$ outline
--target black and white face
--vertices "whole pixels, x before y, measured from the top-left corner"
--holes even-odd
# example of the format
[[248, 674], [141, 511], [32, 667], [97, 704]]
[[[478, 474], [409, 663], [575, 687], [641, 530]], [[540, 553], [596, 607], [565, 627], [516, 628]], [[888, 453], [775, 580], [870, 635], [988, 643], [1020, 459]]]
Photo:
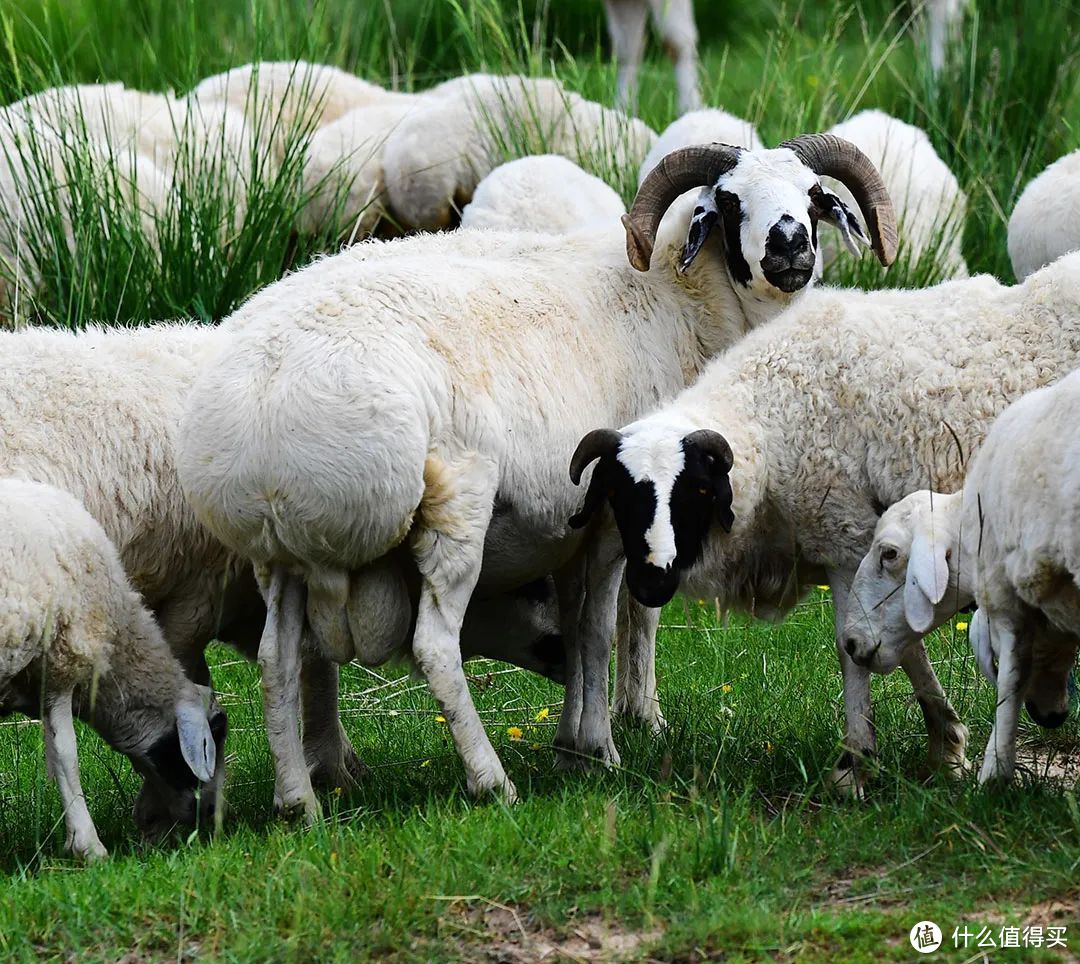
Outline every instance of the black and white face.
[[732, 463], [730, 448], [717, 432], [685, 430], [685, 426], [672, 426], [655, 417], [627, 428], [614, 451], [602, 455], [596, 466], [582, 512], [571, 520], [571, 525], [581, 527], [603, 499], [610, 504], [622, 540], [626, 563], [626, 578], [629, 591], [641, 604], [655, 608], [666, 604], [678, 590], [681, 575], [700, 557], [704, 541], [714, 522], [729, 532], [733, 521], [729, 474]]
[[857, 243], [868, 243], [858, 221], [838, 196], [823, 187], [817, 174], [804, 165], [789, 148], [742, 152], [738, 164], [701, 192], [690, 225], [681, 263], [683, 271], [693, 261], [716, 223], [722, 225], [728, 269], [734, 282], [760, 295], [790, 294], [811, 283], [817, 254], [817, 223], [823, 220], [839, 228], [848, 247], [857, 253]]

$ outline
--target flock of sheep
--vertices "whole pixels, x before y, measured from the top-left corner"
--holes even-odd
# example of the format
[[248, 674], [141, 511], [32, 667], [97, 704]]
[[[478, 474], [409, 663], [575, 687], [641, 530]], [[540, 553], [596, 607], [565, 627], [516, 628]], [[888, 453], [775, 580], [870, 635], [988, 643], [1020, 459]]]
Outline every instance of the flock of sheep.
[[[125, 173], [150, 226], [177, 183], [176, 154], [191, 137], [220, 147], [242, 195], [257, 163], [280, 164], [288, 130], [304, 129], [309, 200], [296, 229], [337, 218], [348, 236], [367, 236], [382, 219], [410, 236], [356, 244], [265, 287], [216, 328], [179, 323], [75, 333], [27, 328], [0, 336], [0, 711], [42, 716], [49, 770], [60, 786], [71, 850], [87, 858], [104, 854], [80, 788], [72, 717], [86, 719], [145, 776], [134, 817], [153, 832], [220, 814], [226, 720], [212, 693], [204, 648], [218, 638], [259, 662], [278, 810], [317, 818], [316, 786], [346, 786], [363, 768], [338, 718], [338, 665], [412, 659], [446, 717], [472, 793], [516, 794], [471, 700], [462, 662], [475, 654], [505, 660], [566, 684], [555, 743], [564, 762], [617, 762], [607, 684], [613, 640], [619, 644], [614, 711], [662, 729], [654, 661], [659, 608], [681, 590], [764, 616], [786, 613], [814, 583], [832, 585], [848, 747], [833, 779], [857, 793], [875, 746], [869, 674], [904, 668], [925, 713], [932, 766], [965, 771], [967, 734], [929, 663], [922, 635], [973, 601], [972, 646], [1002, 696], [981, 779], [1010, 779], [1019, 699], [1044, 726], [1065, 720], [1065, 680], [1077, 652], [1076, 468], [1065, 421], [1079, 415], [1080, 276], [1080, 154], [1061, 159], [1027, 187], [1009, 229], [1017, 287], [967, 273], [959, 240], [967, 199], [923, 132], [876, 110], [768, 150], [750, 123], [714, 108], [687, 113], [662, 133], [542, 79], [470, 74], [416, 95], [391, 92], [327, 66], [260, 63], [205, 80], [185, 99], [112, 86], [55, 89], [5, 108], [4, 134], [58, 144], [72, 123]], [[866, 248], [886, 267], [899, 257], [937, 257], [946, 282], [919, 291], [815, 288], [825, 262]], [[578, 164], [640, 165], [639, 191], [628, 213], [616, 192]], [[26, 172], [8, 151], [0, 199], [17, 229], [30, 194]], [[13, 276], [25, 279], [17, 230], [2, 242]], [[547, 153], [500, 164], [524, 135]]]

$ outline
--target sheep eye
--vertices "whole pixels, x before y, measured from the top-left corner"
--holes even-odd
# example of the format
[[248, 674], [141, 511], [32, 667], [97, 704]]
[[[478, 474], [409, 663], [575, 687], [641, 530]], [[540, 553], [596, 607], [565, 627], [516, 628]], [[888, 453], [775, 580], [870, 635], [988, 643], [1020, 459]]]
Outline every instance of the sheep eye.
[[880, 559], [882, 563], [894, 561], [898, 555], [898, 551], [895, 547], [889, 546], [883, 546], [880, 552]]

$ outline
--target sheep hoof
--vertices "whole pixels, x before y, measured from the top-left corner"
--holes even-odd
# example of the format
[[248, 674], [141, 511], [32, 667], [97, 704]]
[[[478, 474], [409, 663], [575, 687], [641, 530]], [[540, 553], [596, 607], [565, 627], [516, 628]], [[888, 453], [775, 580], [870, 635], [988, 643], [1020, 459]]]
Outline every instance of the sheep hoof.
[[832, 791], [839, 796], [854, 800], [864, 800], [866, 796], [866, 776], [861, 766], [853, 762], [843, 762], [833, 769], [828, 778], [828, 783]]
[[108, 851], [95, 834], [81, 835], [68, 840], [68, 849], [78, 858], [87, 863], [92, 863], [108, 858]]
[[305, 826], [311, 826], [319, 821], [322, 816], [321, 806], [313, 794], [308, 796], [295, 795], [285, 798], [275, 796], [274, 809], [277, 816], [287, 822], [293, 823], [302, 821]]
[[1012, 782], [1014, 774], [1014, 768], [998, 758], [988, 755], [985, 759], [979, 775], [979, 784], [989, 790], [1000, 790], [1009, 786]]
[[467, 785], [469, 795], [475, 799], [480, 799], [490, 795], [501, 796], [505, 803], [512, 804], [517, 802], [518, 796], [515, 786], [505, 775], [492, 774], [492, 775], [469, 780]]
[[556, 738], [553, 745], [556, 753], [555, 762], [555, 770], [562, 772], [569, 772], [581, 769], [586, 766], [586, 762], [575, 743], [561, 740]]
[[633, 707], [626, 702], [617, 699], [612, 708], [613, 715], [619, 718], [623, 724], [646, 726], [652, 735], [657, 736], [666, 730], [668, 725], [657, 704], [646, 708]]
[[335, 754], [333, 759], [320, 758], [316, 753], [309, 756], [309, 774], [313, 787], [322, 790], [351, 790], [369, 776], [370, 770], [353, 750], [349, 749], [343, 754]]

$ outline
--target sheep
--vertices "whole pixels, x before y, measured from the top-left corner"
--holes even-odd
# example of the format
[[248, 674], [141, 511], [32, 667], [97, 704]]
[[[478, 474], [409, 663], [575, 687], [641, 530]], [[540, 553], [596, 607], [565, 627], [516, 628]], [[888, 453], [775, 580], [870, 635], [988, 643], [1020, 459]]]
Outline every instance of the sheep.
[[[203, 650], [216, 637], [255, 659], [265, 611], [251, 575], [199, 524], [183, 496], [176, 473], [174, 445], [185, 400], [196, 377], [225, 346], [228, 336], [217, 327], [168, 324], [130, 329], [90, 329], [81, 333], [36, 328], [0, 336], [0, 476], [16, 476], [58, 486], [78, 498], [116, 544], [128, 576], [160, 623], [165, 639], [190, 678], [203, 685], [211, 681]], [[562, 675], [561, 654], [551, 639], [558, 626], [550, 611], [554, 605], [534, 595], [504, 596], [479, 602], [461, 642], [466, 658], [479, 654], [504, 659], [557, 679]], [[363, 769], [337, 719], [337, 670], [310, 652], [304, 659], [305, 753], [314, 778], [321, 785], [344, 786]]]
[[926, 0], [925, 7], [928, 58], [933, 76], [937, 76], [944, 69], [948, 45], [954, 41], [964, 12], [964, 0]]
[[[887, 262], [896, 248], [892, 210], [879, 178], [862, 154], [837, 139], [807, 134], [774, 151], [750, 152], [723, 146], [689, 148], [669, 156], [644, 183], [625, 222], [627, 251], [642, 271], [631, 271], [607, 235], [464, 231], [355, 246], [288, 277], [258, 293], [224, 323], [234, 337], [192, 391], [177, 447], [181, 484], [198, 517], [231, 551], [253, 562], [269, 611], [260, 649], [266, 722], [277, 769], [275, 799], [279, 808], [313, 817], [320, 812], [305, 772], [296, 724], [295, 662], [304, 618], [329, 659], [377, 662], [409, 636], [372, 641], [358, 598], [403, 598], [393, 555], [411, 560], [422, 580], [410, 650], [451, 728], [471, 792], [515, 794], [469, 696], [458, 653], [459, 628], [467, 602], [553, 573], [564, 631], [576, 631], [584, 562], [581, 536], [564, 528], [575, 494], [560, 472], [562, 450], [590, 420], [630, 417], [684, 387], [709, 357], [791, 302], [811, 279], [818, 219], [849, 229], [854, 217], [818, 184], [822, 172], [843, 177], [863, 204], [878, 257]], [[660, 224], [674, 199], [701, 184], [709, 185], [700, 206], [688, 198]], [[577, 727], [569, 705], [560, 726]], [[571, 662], [565, 670], [571, 684], [581, 669]]]
[[[896, 208], [901, 240], [901, 257], [913, 265], [922, 260], [940, 270], [942, 278], [967, 277], [968, 271], [961, 248], [967, 201], [955, 177], [936, 152], [925, 132], [879, 110], [866, 110], [829, 129], [831, 133], [855, 143], [879, 169]], [[822, 244], [824, 266], [835, 259], [839, 249], [832, 238]], [[851, 201], [841, 185], [830, 182], [829, 187], [850, 205]]]
[[763, 149], [764, 145], [755, 127], [750, 122], [717, 108], [707, 108], [686, 113], [664, 129], [651, 147], [640, 167], [638, 183], [642, 183], [647, 175], [653, 170], [664, 156], [681, 147], [712, 143], [723, 143], [755, 150]]
[[[611, 505], [622, 544], [628, 590], [643, 605], [661, 607], [679, 589], [762, 615], [781, 614], [791, 608], [810, 585], [827, 581], [832, 588], [845, 697], [847, 751], [832, 778], [843, 790], [862, 790], [856, 758], [874, 752], [868, 665], [856, 663], [844, 635], [848, 614], [878, 600], [853, 600], [849, 591], [883, 510], [929, 477], [946, 490], [962, 479], [962, 454], [978, 443], [993, 417], [1012, 399], [1073, 369], [1080, 354], [1080, 255], [1066, 257], [1013, 289], [983, 275], [915, 291], [811, 290], [770, 324], [751, 333], [707, 368], [695, 384], [666, 406], [620, 430], [598, 428], [583, 438], [570, 466], [574, 480], [598, 458], [577, 524], [582, 526], [600, 506]], [[930, 736], [930, 763], [960, 769], [965, 765], [966, 733], [934, 675], [921, 642], [910, 644], [900, 660], [922, 705]], [[636, 686], [648, 676], [652, 639], [628, 640]], [[606, 619], [615, 597], [586, 600], [594, 623]], [[579, 645], [608, 652], [609, 641], [602, 638]], [[594, 698], [606, 697], [606, 676], [593, 684]], [[607, 722], [598, 705], [590, 712], [602, 728]], [[587, 733], [582, 744], [591, 748], [600, 738]]]
[[[207, 691], [188, 680], [169, 651], [153, 619], [127, 581], [116, 549], [100, 526], [74, 497], [53, 487], [15, 479], [1, 479], [0, 488], [0, 650], [0, 707], [42, 717], [48, 770], [57, 783], [64, 808], [68, 849], [89, 860], [107, 856], [89, 813], [80, 783], [73, 715], [90, 722], [115, 749], [129, 757], [159, 798], [168, 800], [170, 816], [190, 823], [213, 816], [223, 771], [226, 717]], [[203, 805], [196, 794], [200, 784], [206, 785]]]
[[646, 19], [650, 8], [655, 26], [673, 63], [677, 88], [677, 105], [680, 113], [696, 110], [702, 103], [697, 76], [697, 33], [691, 0], [604, 0], [608, 30], [618, 67], [616, 103], [621, 110], [633, 110], [637, 99], [637, 75], [643, 55]]
[[382, 157], [389, 207], [402, 226], [428, 230], [446, 228], [471, 197], [478, 183], [509, 154], [548, 152], [561, 154], [580, 164], [616, 168], [637, 164], [655, 136], [646, 125], [565, 91], [556, 80], [514, 76], [468, 75], [438, 86], [425, 94], [426, 103], [408, 115], [387, 138]]
[[1015, 206], [1008, 224], [1008, 250], [1014, 273], [1019, 282], [1035, 271], [1070, 251], [1080, 250], [1080, 149], [1064, 156], [1052, 163], [1026, 186]]
[[977, 601], [980, 607], [970, 624], [970, 637], [980, 669], [999, 688], [998, 717], [979, 776], [982, 783], [1013, 778], [1017, 701], [1024, 694], [1031, 719], [1045, 727], [1059, 727], [1068, 716], [1067, 675], [1077, 653], [1076, 555], [1071, 543], [1072, 444], [1069, 430], [1080, 402], [1080, 375], [1074, 372], [1050, 387], [1037, 388], [1013, 403], [993, 422], [975, 456], [961, 490], [948, 494], [924, 490], [911, 493], [884, 512], [852, 585], [853, 600], [843, 633], [855, 659], [877, 672], [889, 673], [912, 644], [965, 606]]
[[595, 230], [621, 231], [620, 219], [627, 212], [620, 196], [602, 180], [586, 173], [574, 163], [559, 155], [535, 155], [506, 163], [496, 168], [482, 180], [462, 214], [461, 228], [478, 228], [509, 231], [536, 231], [553, 234]]

